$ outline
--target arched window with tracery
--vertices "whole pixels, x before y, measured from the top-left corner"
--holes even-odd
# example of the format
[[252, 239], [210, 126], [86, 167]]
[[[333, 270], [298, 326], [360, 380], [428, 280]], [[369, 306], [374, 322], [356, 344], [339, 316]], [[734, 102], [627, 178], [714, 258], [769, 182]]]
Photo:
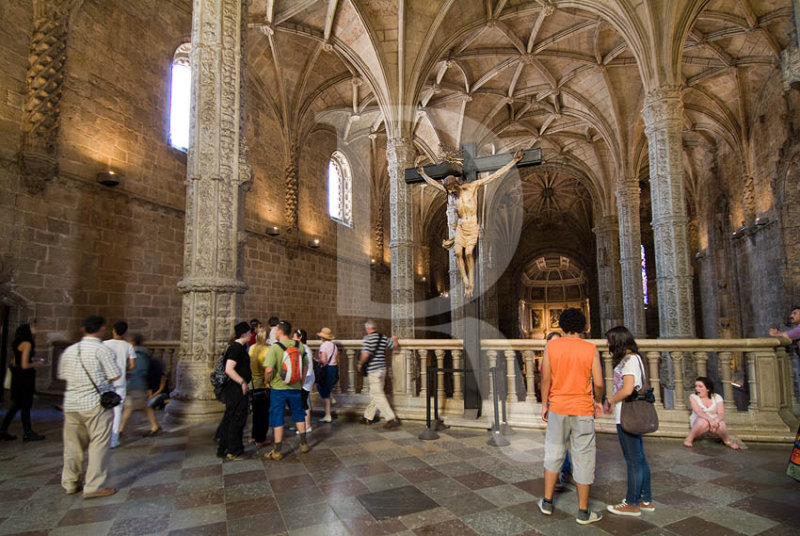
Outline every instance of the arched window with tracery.
[[352, 227], [353, 223], [352, 218], [352, 174], [351, 167], [347, 159], [343, 153], [339, 151], [334, 151], [330, 159], [328, 169], [328, 192], [329, 214], [333, 220], [348, 226]]
[[189, 56], [191, 48], [191, 43], [183, 43], [177, 48], [172, 61], [170, 87], [170, 108], [169, 131], [169, 142], [172, 147], [184, 151], [188, 150], [189, 139], [191, 97], [191, 72]]

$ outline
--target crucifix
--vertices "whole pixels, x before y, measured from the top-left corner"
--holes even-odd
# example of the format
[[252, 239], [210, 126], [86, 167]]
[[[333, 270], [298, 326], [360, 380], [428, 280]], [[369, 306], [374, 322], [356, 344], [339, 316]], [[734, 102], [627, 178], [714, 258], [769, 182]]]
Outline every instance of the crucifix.
[[[468, 372], [465, 379], [465, 408], [479, 408], [481, 399], [473, 371], [480, 362], [480, 292], [476, 290], [477, 282], [474, 268], [480, 230], [478, 219], [478, 194], [483, 186], [502, 177], [515, 166], [520, 167], [541, 164], [541, 149], [518, 150], [515, 154], [507, 153], [478, 157], [476, 143], [468, 143], [461, 146], [462, 160], [460, 165], [451, 161], [420, 167], [405, 169], [405, 183], [410, 184], [424, 182], [454, 198], [458, 220], [454, 228], [455, 236], [444, 241], [443, 247], [453, 250], [464, 287], [464, 348]], [[489, 176], [478, 179], [478, 173], [491, 172]], [[438, 179], [444, 179], [443, 184], [438, 183]]]

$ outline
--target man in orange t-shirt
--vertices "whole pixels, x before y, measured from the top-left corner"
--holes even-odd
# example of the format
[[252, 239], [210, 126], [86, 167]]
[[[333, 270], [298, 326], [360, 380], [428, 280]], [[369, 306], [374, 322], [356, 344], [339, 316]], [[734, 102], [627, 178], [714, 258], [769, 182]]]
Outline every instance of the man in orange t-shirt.
[[566, 454], [567, 441], [569, 441], [573, 465], [573, 479], [577, 487], [579, 508], [576, 521], [583, 525], [599, 521], [602, 517], [601, 513], [588, 511], [590, 487], [594, 480], [596, 446], [595, 442], [594, 417], [602, 414], [602, 404], [604, 388], [599, 354], [595, 345], [580, 338], [586, 326], [586, 318], [578, 308], [568, 308], [561, 315], [558, 322], [565, 333], [560, 339], [550, 341], [545, 348], [542, 366], [541, 392], [542, 398], [542, 419], [547, 422], [544, 465], [545, 481], [544, 498], [539, 501], [539, 508], [544, 515], [552, 515], [554, 489], [558, 475]]

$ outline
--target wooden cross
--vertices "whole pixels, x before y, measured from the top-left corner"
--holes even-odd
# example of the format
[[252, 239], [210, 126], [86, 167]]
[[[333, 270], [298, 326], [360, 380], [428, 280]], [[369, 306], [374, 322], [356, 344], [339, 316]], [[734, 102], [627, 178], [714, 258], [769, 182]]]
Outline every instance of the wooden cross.
[[[442, 179], [449, 175], [462, 176], [465, 182], [476, 181], [478, 173], [489, 172], [497, 170], [511, 161], [513, 157], [512, 153], [504, 153], [481, 157], [477, 157], [477, 147], [475, 143], [466, 143], [461, 145], [463, 157], [463, 169], [459, 170], [448, 164], [435, 164], [424, 166], [425, 172], [432, 178], [438, 180]], [[541, 164], [541, 148], [525, 149], [523, 159], [518, 162], [516, 167], [532, 166]], [[404, 178], [407, 184], [420, 183], [424, 181], [414, 168], [406, 168]]]
[[[474, 297], [465, 301], [463, 308], [464, 335], [463, 346], [465, 357], [464, 365], [466, 370], [465, 378], [464, 399], [465, 417], [470, 416], [478, 417], [482, 403], [482, 397], [480, 384], [485, 383], [485, 368], [480, 350], [481, 344], [481, 313], [479, 283], [477, 273], [474, 276]], [[461, 171], [448, 163], [424, 166], [425, 173], [434, 180], [440, 180], [450, 175], [462, 176], [465, 183], [477, 180], [478, 173], [495, 171], [510, 163], [515, 156], [511, 153], [505, 153], [482, 157], [477, 157], [477, 147], [474, 142], [461, 145], [463, 164]], [[530, 166], [541, 164], [541, 148], [525, 149], [523, 158], [517, 163], [516, 167]], [[425, 181], [414, 168], [406, 168], [404, 178], [407, 185]], [[474, 253], [478, 254], [477, 244]]]

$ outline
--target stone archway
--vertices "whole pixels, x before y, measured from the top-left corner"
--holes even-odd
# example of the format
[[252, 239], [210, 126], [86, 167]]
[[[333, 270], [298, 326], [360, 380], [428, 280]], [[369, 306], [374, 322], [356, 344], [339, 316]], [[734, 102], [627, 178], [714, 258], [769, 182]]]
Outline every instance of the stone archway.
[[558, 323], [558, 317], [563, 310], [570, 307], [580, 308], [589, 319], [590, 317], [588, 278], [585, 270], [581, 263], [568, 256], [556, 253], [550, 253], [535, 257], [527, 263], [520, 275], [519, 322], [520, 338], [543, 339], [547, 333], [554, 331], [562, 332]]

